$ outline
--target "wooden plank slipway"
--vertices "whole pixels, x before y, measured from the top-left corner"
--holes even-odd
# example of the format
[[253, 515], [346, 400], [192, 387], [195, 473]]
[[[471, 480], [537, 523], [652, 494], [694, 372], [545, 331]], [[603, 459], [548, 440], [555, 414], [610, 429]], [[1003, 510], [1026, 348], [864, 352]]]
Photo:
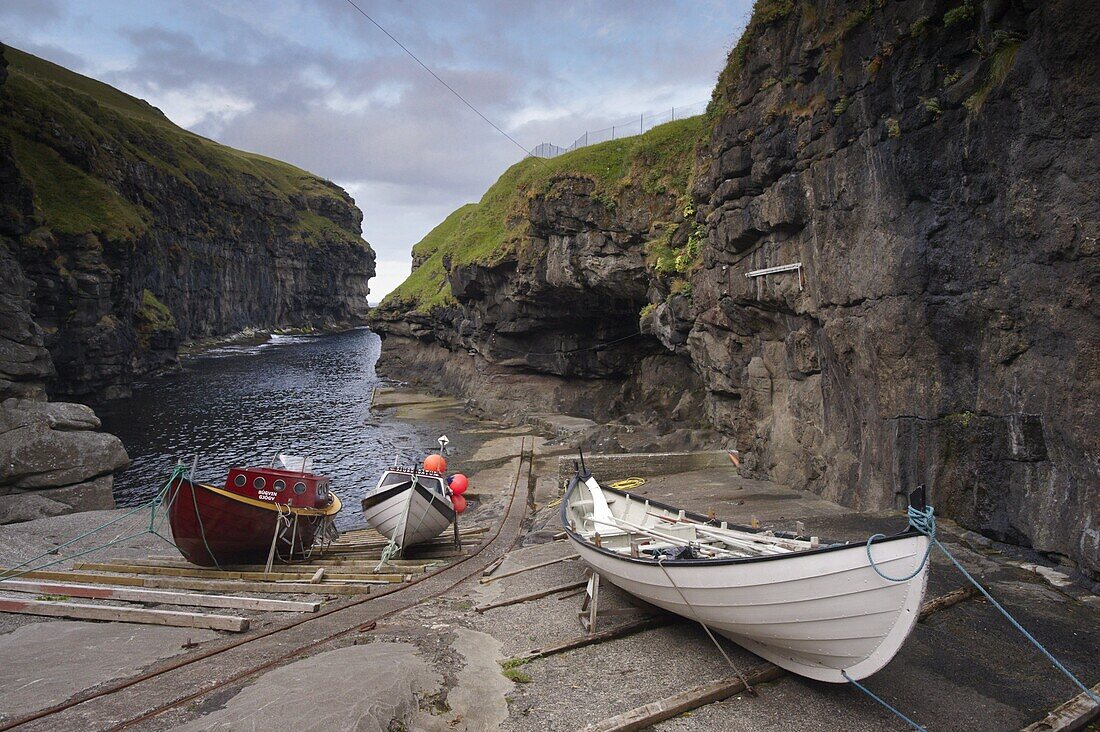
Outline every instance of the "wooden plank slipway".
[[240, 632], [247, 631], [250, 621], [243, 617], [139, 608], [37, 600], [0, 596], [0, 611], [43, 616], [88, 620], [99, 620], [149, 624]]
[[7, 580], [0, 582], [0, 590], [23, 593], [48, 594], [91, 599], [105, 599], [156, 604], [266, 611], [301, 612], [316, 612], [322, 603], [236, 596], [203, 594], [188, 592], [177, 592], [127, 587], [118, 587], [29, 580]]
[[[296, 580], [308, 582], [315, 573], [316, 568], [306, 571], [287, 571], [283, 569], [275, 569], [271, 572], [257, 571], [234, 571], [213, 569], [183, 568], [144, 565], [89, 562], [79, 562], [73, 565], [75, 570], [111, 572], [121, 574], [137, 574], [171, 576], [211, 579], [234, 579], [260, 581]], [[403, 582], [407, 579], [403, 574], [346, 573], [342, 578], [347, 581]]]
[[223, 580], [211, 580], [188, 577], [143, 577], [135, 575], [97, 574], [85, 572], [36, 570], [18, 573], [20, 579], [37, 579], [68, 582], [162, 589], [191, 590], [210, 592], [251, 592], [281, 594], [310, 594], [353, 595], [368, 594], [370, 583], [326, 583], [312, 584], [307, 581], [293, 582]]

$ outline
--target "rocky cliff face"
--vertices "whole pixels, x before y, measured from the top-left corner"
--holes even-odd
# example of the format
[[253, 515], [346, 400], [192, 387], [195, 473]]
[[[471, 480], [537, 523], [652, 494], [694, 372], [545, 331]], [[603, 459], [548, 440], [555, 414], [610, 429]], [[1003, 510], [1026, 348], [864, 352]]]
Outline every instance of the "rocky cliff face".
[[106, 398], [126, 392], [133, 378], [176, 362], [178, 345], [188, 339], [229, 334], [246, 328], [323, 327], [358, 322], [366, 312], [367, 281], [374, 273], [374, 254], [360, 236], [361, 215], [343, 190], [292, 166], [221, 146], [177, 128], [157, 110], [110, 87], [18, 51], [0, 46], [0, 524], [79, 510], [111, 508], [113, 473], [130, 462], [119, 439], [102, 432], [94, 412], [84, 405], [46, 402], [46, 395]]
[[155, 108], [109, 87], [8, 47], [1, 50], [9, 68], [0, 90], [0, 174], [4, 178], [3, 217], [8, 249], [33, 287], [31, 312], [56, 367], [48, 382], [50, 394], [102, 398], [125, 392], [133, 378], [175, 362], [178, 344], [189, 339], [230, 334], [246, 328], [323, 327], [359, 322], [367, 310], [368, 279], [374, 274], [374, 254], [360, 236], [361, 215], [343, 189], [289, 165], [225, 147], [177, 128]]
[[[531, 202], [531, 262], [471, 275], [450, 266], [447, 280], [459, 303], [447, 311], [417, 309], [402, 332], [505, 361], [492, 343], [535, 348], [511, 334], [569, 307], [545, 292], [587, 288], [601, 279], [630, 306], [586, 301], [564, 321], [556, 356], [515, 357], [517, 366], [565, 375], [608, 376], [654, 388], [644, 369], [605, 368], [567, 348], [630, 331], [626, 311], [649, 302], [640, 319], [647, 354], [651, 337], [696, 375], [705, 416], [746, 454], [745, 470], [863, 508], [900, 508], [907, 490], [926, 482], [938, 512], [995, 538], [1026, 544], [1100, 577], [1100, 437], [1092, 426], [1100, 399], [1100, 325], [1095, 298], [1098, 283], [1100, 75], [1094, 50], [1100, 38], [1100, 19], [1087, 2], [932, 1], [794, 2], [758, 1], [752, 21], [721, 75], [695, 157], [687, 204], [670, 238], [645, 229], [644, 213], [661, 208], [659, 195], [592, 213], [590, 201], [559, 196]], [[653, 240], [667, 246], [677, 266], [662, 268]], [[760, 277], [748, 273], [785, 264], [793, 268]], [[626, 221], [642, 221], [642, 228], [624, 237]]]
[[[526, 160], [513, 167], [478, 203], [459, 210], [414, 248], [415, 271], [409, 280], [372, 313], [373, 326], [387, 337], [381, 367], [399, 378], [426, 376], [474, 399], [483, 410], [496, 415], [555, 410], [604, 422], [614, 419], [671, 429], [705, 425], [702, 383], [686, 361], [669, 353], [655, 337], [639, 332], [639, 313], [668, 287], [653, 271], [654, 263], [683, 232], [688, 168], [702, 121], [695, 118], [638, 137], [584, 150], [566, 160]], [[444, 360], [429, 344], [442, 345], [454, 353]], [[494, 245], [485, 246], [487, 228]]]
[[[1072, 558], [1100, 572], [1100, 477], [1094, 457], [1100, 446], [1093, 422], [1100, 394], [1096, 292], [1100, 199], [1096, 198], [1100, 77], [1092, 48], [1100, 36], [1100, 20], [1083, 2], [880, 3], [803, 6], [775, 3], [756, 16], [716, 91], [717, 122], [706, 143], [693, 191], [708, 233], [689, 317], [673, 319], [691, 327], [684, 349], [708, 386], [711, 418], [751, 450], [756, 471], [868, 509], [900, 505], [907, 490], [926, 482], [939, 511], [992, 536]], [[800, 262], [801, 271], [748, 279], [745, 271]]]
[[[46, 403], [45, 380], [53, 375], [52, 359], [43, 343], [42, 332], [30, 315], [33, 284], [23, 275], [20, 265], [10, 251], [10, 241], [0, 237], [0, 525], [75, 511], [113, 508], [113, 473], [130, 463], [126, 452], [118, 437], [97, 431], [101, 424], [89, 407], [78, 404]], [[0, 179], [7, 174], [0, 168]]]

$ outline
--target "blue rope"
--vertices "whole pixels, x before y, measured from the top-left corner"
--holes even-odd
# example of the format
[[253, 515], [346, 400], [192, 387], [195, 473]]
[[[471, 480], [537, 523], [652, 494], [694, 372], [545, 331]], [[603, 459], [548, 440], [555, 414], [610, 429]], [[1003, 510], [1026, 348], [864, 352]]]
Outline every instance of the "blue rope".
[[866, 552], [871, 568], [883, 579], [893, 582], [902, 582], [907, 581], [918, 575], [924, 568], [929, 558], [933, 543], [938, 543], [936, 539], [936, 527], [933, 506], [928, 506], [923, 510], [909, 506], [908, 511], [909, 525], [930, 538], [925, 554], [917, 568], [911, 574], [898, 578], [888, 576], [877, 567], [871, 553], [872, 542], [879, 538], [885, 538], [885, 534], [877, 533], [868, 538], [866, 545]]
[[[148, 533], [152, 533], [164, 539], [155, 528], [156, 507], [163, 499], [172, 483], [186, 471], [183, 465], [177, 465], [168, 481], [151, 500], [141, 504], [111, 520], [79, 535], [73, 539], [27, 560], [12, 568], [0, 570], [0, 579], [12, 579], [59, 564], [63, 562], [95, 552], [138, 537]], [[134, 534], [112, 540], [85, 550], [28, 569], [23, 568], [51, 555], [59, 555], [61, 549], [65, 549], [96, 533], [147, 509], [151, 510], [150, 524], [149, 528]]]
[[926, 728], [918, 724], [883, 699], [872, 692], [866, 687], [850, 677], [843, 669], [841, 672], [845, 679], [874, 700], [910, 725], [913, 729], [925, 732]]
[[900, 578], [891, 577], [885, 574], [876, 566], [871, 553], [871, 543], [883, 534], [876, 534], [868, 539], [866, 549], [870, 565], [880, 577], [893, 582], [902, 582], [913, 578], [923, 569], [928, 560], [933, 545], [939, 548], [943, 553], [966, 578], [1000, 613], [1060, 671], [1089, 697], [1093, 701], [1100, 707], [1100, 697], [1085, 685], [1058, 660], [999, 603], [986, 590], [958, 561], [936, 537], [936, 527], [933, 509], [930, 505], [922, 511], [910, 506], [908, 510], [909, 523], [915, 529], [930, 539], [925, 555], [917, 569], [907, 576]]

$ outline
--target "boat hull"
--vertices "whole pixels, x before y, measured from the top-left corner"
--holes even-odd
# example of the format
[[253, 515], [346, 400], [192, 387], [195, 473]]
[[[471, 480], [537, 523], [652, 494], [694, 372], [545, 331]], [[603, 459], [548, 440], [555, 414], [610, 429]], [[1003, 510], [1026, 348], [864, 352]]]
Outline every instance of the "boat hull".
[[916, 623], [926, 588], [928, 567], [924, 560], [930, 540], [917, 532], [876, 540], [871, 547], [876, 566], [888, 576], [904, 577], [916, 571], [914, 578], [897, 583], [881, 578], [870, 565], [864, 543], [797, 552], [776, 556], [727, 559], [664, 560], [630, 557], [596, 546], [566, 524], [566, 532], [582, 559], [605, 580], [644, 601], [705, 625], [778, 666], [815, 680], [838, 683], [863, 678], [881, 669], [895, 656]]
[[[233, 495], [224, 490], [179, 477], [169, 488], [166, 498], [169, 522], [176, 546], [189, 562], [202, 566], [217, 566], [266, 562], [276, 530], [276, 520], [285, 523], [276, 547], [276, 556], [284, 560], [300, 556], [309, 550], [323, 530], [325, 524], [339, 509], [339, 501], [334, 496], [335, 505], [329, 509], [293, 509]], [[287, 520], [293, 524], [285, 529]]]
[[454, 520], [454, 508], [445, 498], [414, 480], [407, 483], [382, 488], [363, 499], [362, 504], [363, 515], [367, 524], [392, 541], [401, 549], [438, 537]]

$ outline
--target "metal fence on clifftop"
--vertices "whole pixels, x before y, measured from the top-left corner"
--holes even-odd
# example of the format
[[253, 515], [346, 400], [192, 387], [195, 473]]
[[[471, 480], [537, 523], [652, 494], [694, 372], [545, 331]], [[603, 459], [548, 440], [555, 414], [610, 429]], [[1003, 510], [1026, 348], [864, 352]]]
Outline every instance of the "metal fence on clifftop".
[[641, 134], [661, 124], [702, 114], [706, 109], [709, 102], [706, 100], [683, 106], [674, 107], [658, 113], [644, 114], [627, 121], [597, 130], [587, 131], [566, 148], [546, 141], [533, 148], [532, 152], [535, 157], [552, 158], [567, 152], [594, 144]]

